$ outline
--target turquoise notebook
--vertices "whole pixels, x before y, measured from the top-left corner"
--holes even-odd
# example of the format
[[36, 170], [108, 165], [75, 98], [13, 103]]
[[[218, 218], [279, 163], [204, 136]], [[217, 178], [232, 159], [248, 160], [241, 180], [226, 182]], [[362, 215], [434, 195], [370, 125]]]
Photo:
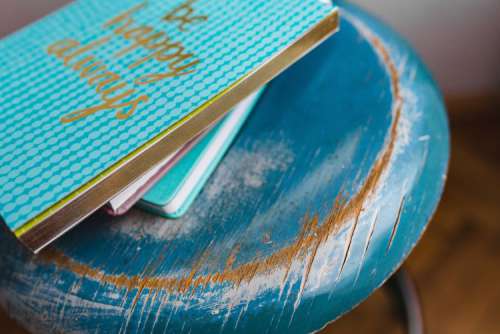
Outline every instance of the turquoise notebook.
[[212, 129], [183, 157], [148, 191], [138, 203], [139, 207], [168, 218], [177, 218], [185, 213], [221, 160], [250, 113], [263, 90], [258, 91], [240, 103], [218, 124]]
[[7, 227], [30, 249], [38, 251], [103, 205], [165, 158], [219, 119], [230, 109], [338, 29], [337, 8], [326, 0], [148, 0], [81, 0], [73, 3], [0, 41], [0, 216]]

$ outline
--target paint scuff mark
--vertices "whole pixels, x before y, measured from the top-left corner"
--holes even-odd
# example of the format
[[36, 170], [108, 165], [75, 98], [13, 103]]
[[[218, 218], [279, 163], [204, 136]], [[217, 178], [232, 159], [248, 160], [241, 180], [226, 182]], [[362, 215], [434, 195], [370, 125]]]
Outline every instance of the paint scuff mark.
[[[251, 282], [259, 275], [264, 275], [279, 270], [283, 271], [283, 284], [287, 281], [293, 264], [297, 261], [305, 264], [298, 301], [307, 283], [318, 249], [348, 221], [356, 219], [348, 237], [347, 245], [340, 272], [342, 272], [350, 252], [352, 240], [364, 205], [379, 186], [383, 175], [389, 168], [395, 149], [403, 104], [398, 71], [388, 51], [380, 39], [369, 32], [364, 31], [369, 40], [377, 51], [390, 76], [393, 95], [393, 117], [384, 148], [375, 162], [358, 192], [349, 199], [341, 192], [335, 200], [329, 213], [320, 225], [318, 215], [305, 215], [302, 227], [295, 240], [289, 245], [277, 250], [273, 253], [246, 263], [235, 265], [236, 261], [237, 251], [230, 255], [223, 270], [211, 272], [202, 272], [200, 264], [206, 255], [201, 256], [190, 272], [178, 275], [157, 276], [116, 274], [110, 274], [96, 268], [91, 267], [67, 256], [53, 247], [41, 255], [42, 260], [59, 268], [71, 271], [76, 275], [130, 291], [137, 290], [137, 296], [145, 289], [152, 293], [157, 294], [159, 290], [163, 291], [167, 294], [190, 295], [197, 289], [205, 289], [209, 286], [228, 283], [235, 287]], [[399, 223], [404, 197], [393, 230], [389, 244], [390, 248]], [[258, 186], [260, 178], [253, 175], [245, 181], [251, 180], [251, 184]], [[365, 246], [365, 254], [372, 236], [375, 223], [375, 219]]]
[[394, 240], [395, 236], [397, 232], [398, 227], [400, 223], [402, 211], [403, 209], [406, 197], [406, 195], [404, 195], [401, 200], [398, 210], [395, 222], [393, 226], [388, 244], [387, 248], [387, 252], [389, 251], [391, 247]]

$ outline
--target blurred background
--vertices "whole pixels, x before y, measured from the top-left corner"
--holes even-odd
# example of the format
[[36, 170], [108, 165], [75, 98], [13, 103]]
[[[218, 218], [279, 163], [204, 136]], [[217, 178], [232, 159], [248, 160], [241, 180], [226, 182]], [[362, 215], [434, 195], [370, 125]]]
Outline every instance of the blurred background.
[[419, 52], [434, 73], [446, 95], [451, 96], [481, 96], [498, 92], [500, 84], [500, 0], [421, 0], [417, 1], [403, 0], [356, 0], [352, 1], [359, 4], [376, 14], [394, 27], [409, 40]]
[[[500, 196], [500, 0], [354, 0], [360, 5], [381, 17], [410, 41], [430, 67], [441, 87], [447, 103], [452, 134], [452, 155], [447, 186], [442, 202], [425, 236], [405, 265], [415, 279], [421, 295], [427, 332], [439, 334], [486, 333], [500, 333]], [[328, 327], [325, 333], [404, 333], [404, 326], [399, 320], [397, 310], [386, 290], [381, 289], [354, 311]], [[70, 2], [65, 0], [0, 0], [0, 38]], [[0, 312], [0, 333], [24, 333], [21, 329]]]

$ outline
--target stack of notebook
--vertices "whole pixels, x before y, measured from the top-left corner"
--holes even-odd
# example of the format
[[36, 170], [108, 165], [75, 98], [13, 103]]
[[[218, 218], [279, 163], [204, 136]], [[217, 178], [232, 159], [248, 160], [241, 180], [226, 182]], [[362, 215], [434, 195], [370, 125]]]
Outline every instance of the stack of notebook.
[[174, 0], [170, 1], [152, 0], [82, 0], [73, 3], [0, 41], [0, 215], [4, 224], [30, 249], [37, 252], [97, 210], [103, 208], [113, 215], [125, 214], [134, 205], [162, 216], [176, 218], [185, 213], [227, 150], [259, 98], [265, 84], [337, 30], [338, 10], [329, 0]]
[[125, 213], [135, 204], [144, 209], [168, 218], [177, 218], [184, 214], [227, 150], [253, 108], [263, 88], [240, 102], [234, 109], [217, 124], [183, 146], [165, 159], [109, 201], [107, 208], [109, 213], [113, 215], [120, 215]]

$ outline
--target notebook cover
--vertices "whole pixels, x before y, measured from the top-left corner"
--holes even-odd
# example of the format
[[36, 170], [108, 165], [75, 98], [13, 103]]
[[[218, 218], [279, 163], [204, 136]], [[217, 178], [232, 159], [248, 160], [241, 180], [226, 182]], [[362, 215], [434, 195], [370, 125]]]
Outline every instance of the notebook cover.
[[36, 252], [102, 206], [133, 181], [219, 118], [239, 101], [283, 70], [336, 30], [338, 20], [336, 7], [326, 0], [174, 0], [170, 1], [152, 0], [88, 0], [77, 1], [0, 41], [0, 214], [5, 224], [23, 243]]
[[[263, 88], [238, 105], [235, 110], [231, 111], [223, 120], [212, 129], [183, 157], [143, 196], [142, 200], [138, 202], [139, 206], [151, 212], [167, 218], [177, 218], [183, 215], [188, 209], [198, 194], [225, 154], [257, 102]], [[218, 136], [222, 136], [222, 142], [220, 146], [212, 155], [207, 157], [209, 161], [207, 165], [203, 167], [203, 171], [194, 184], [186, 189], [181, 189], [185, 186], [188, 179], [198, 165], [209, 152], [211, 145], [217, 145], [216, 141]], [[182, 190], [188, 194], [180, 198], [176, 198]], [[227, 129], [227, 133], [220, 132]], [[172, 206], [174, 199], [176, 203]]]

